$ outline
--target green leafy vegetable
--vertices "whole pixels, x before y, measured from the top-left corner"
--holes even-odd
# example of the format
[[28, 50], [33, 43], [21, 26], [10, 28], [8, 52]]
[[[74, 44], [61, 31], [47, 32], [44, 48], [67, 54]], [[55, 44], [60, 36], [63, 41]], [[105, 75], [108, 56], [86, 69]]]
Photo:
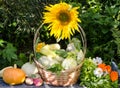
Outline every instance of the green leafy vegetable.
[[66, 53], [68, 52], [63, 49], [59, 49], [61, 50], [55, 50], [55, 53], [60, 56], [64, 58], [66, 58], [68, 54]]
[[62, 64], [54, 64], [49, 68], [47, 69], [51, 71], [59, 74], [60, 72], [63, 68], [61, 65]]
[[118, 88], [118, 82], [117, 84], [118, 80], [117, 80], [114, 82], [111, 81], [110, 76], [109, 74], [105, 74], [105, 75], [100, 77], [96, 77], [96, 75], [94, 75], [94, 71], [96, 67], [97, 69], [97, 65], [95, 65], [91, 58], [86, 58], [81, 69], [80, 80], [81, 81], [80, 84], [82, 86], [84, 86], [88, 88]]

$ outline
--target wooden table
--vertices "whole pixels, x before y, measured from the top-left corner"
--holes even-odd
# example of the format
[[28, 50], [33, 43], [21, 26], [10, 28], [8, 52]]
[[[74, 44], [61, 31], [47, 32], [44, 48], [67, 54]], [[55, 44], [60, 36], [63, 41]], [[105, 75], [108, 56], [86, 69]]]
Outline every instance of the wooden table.
[[84, 87], [80, 87], [79, 84], [76, 84], [72, 86], [64, 87], [58, 87], [47, 85], [45, 84], [39, 87], [37, 87], [33, 85], [27, 85], [24, 83], [19, 85], [11, 86], [5, 83], [4, 82], [1, 77], [0, 80], [0, 88], [82, 88]]

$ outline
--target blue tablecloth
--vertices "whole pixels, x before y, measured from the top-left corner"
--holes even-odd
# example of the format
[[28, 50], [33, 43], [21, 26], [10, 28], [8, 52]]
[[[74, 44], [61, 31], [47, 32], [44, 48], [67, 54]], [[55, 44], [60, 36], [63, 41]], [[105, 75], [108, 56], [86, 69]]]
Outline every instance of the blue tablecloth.
[[25, 83], [18, 85], [11, 86], [5, 83], [4, 82], [1, 77], [0, 80], [0, 88], [83, 88], [78, 85], [80, 84], [76, 84], [72, 86], [64, 87], [58, 87], [47, 85], [45, 84], [39, 87], [37, 87], [33, 85], [26, 85]]

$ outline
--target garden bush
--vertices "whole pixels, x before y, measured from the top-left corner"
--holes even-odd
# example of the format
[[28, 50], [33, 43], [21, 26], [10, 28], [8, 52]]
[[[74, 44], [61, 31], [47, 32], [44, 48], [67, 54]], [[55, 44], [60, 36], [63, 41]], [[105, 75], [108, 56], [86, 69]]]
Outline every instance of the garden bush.
[[[86, 57], [90, 57], [89, 56], [93, 57], [98, 56], [103, 58], [106, 62], [110, 63], [110, 60], [115, 60], [116, 62], [119, 60], [120, 56], [120, 10], [119, 12], [120, 6], [120, 1], [118, 0], [61, 0], [70, 3], [74, 6], [79, 6], [79, 14], [80, 12], [79, 18], [80, 18], [82, 22], [80, 24], [84, 30], [86, 34], [87, 40], [87, 52]], [[27, 61], [30, 54], [31, 54], [33, 50], [32, 45], [33, 47], [33, 42], [34, 34], [39, 25], [42, 23], [42, 17], [44, 9], [43, 9], [46, 4], [55, 3], [60, 2], [57, 0], [0, 0], [0, 6], [1, 4], [0, 11], [0, 39], [8, 42], [6, 44], [10, 43], [14, 46], [12, 47], [16, 47], [14, 54], [18, 56], [22, 53], [23, 57], [25, 55], [27, 59]], [[48, 42], [49, 34], [46, 30], [42, 30], [41, 39]], [[1, 53], [0, 58], [3, 62], [0, 65], [5, 64], [4, 66], [10, 65], [6, 63], [10, 61], [10, 59], [4, 59]], [[1, 48], [0, 53], [5, 49]], [[17, 60], [12, 59], [13, 62]], [[19, 64], [19, 60], [17, 57], [18, 61]], [[78, 35], [76, 32], [76, 36]], [[21, 62], [24, 63], [24, 62], [25, 61]]]

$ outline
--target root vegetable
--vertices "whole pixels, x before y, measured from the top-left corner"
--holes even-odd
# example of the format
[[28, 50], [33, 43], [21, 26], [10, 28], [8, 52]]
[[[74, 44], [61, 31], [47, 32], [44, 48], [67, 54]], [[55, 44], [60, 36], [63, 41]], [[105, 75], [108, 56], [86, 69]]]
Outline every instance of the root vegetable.
[[35, 86], [41, 86], [43, 84], [43, 80], [40, 78], [37, 78], [33, 79], [33, 82]]
[[25, 79], [25, 83], [29, 85], [32, 85], [33, 83], [33, 79], [28, 77], [28, 78]]

